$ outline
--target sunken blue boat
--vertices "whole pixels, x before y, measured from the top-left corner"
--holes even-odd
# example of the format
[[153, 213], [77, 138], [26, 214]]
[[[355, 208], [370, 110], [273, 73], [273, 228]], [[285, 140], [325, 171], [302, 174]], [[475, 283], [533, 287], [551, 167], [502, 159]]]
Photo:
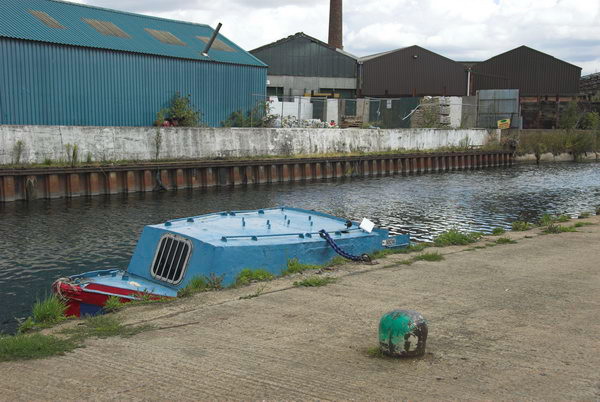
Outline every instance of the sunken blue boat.
[[68, 302], [67, 314], [76, 316], [100, 313], [109, 296], [117, 296], [124, 302], [144, 297], [158, 298], [173, 297], [195, 277], [202, 276], [220, 277], [224, 286], [233, 283], [242, 269], [264, 269], [275, 275], [281, 274], [290, 259], [296, 259], [301, 263], [318, 265], [327, 263], [338, 255], [355, 260], [368, 260], [368, 254], [385, 248], [404, 247], [409, 244], [409, 235], [389, 236], [388, 230], [377, 228], [366, 219], [361, 224], [323, 213], [295, 208], [282, 207], [249, 211], [230, 211], [168, 221], [162, 224], [145, 226], [126, 271], [116, 269], [90, 272], [57, 280], [52, 289]]

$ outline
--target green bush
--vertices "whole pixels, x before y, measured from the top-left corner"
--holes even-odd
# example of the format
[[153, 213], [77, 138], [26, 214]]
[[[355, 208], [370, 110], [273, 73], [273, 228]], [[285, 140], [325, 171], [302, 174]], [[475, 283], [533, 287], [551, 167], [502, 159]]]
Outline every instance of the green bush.
[[161, 126], [167, 120], [171, 126], [193, 127], [201, 125], [201, 113], [193, 108], [191, 101], [191, 95], [183, 96], [177, 91], [171, 100], [168, 108], [159, 111], [156, 116], [155, 125]]

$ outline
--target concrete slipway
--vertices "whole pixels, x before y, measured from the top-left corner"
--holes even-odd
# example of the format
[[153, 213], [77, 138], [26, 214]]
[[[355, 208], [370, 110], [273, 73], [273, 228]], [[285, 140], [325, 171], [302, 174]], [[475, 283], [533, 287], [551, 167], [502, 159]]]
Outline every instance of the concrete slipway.
[[[394, 265], [409, 256], [392, 256], [373, 266], [349, 264], [324, 274], [339, 277], [337, 282], [322, 288], [292, 288], [293, 277], [268, 283], [260, 297], [240, 301], [239, 297], [254, 293], [260, 284], [234, 290], [205, 293], [173, 303], [132, 307], [119, 313], [128, 324], [152, 323], [156, 328], [130, 338], [88, 339], [86, 347], [63, 356], [42, 360], [0, 364], [0, 398], [7, 400], [59, 399], [238, 400], [282, 399], [290, 400], [323, 399], [341, 400], [428, 399], [600, 399], [600, 301], [600, 216], [587, 219], [597, 225], [578, 228], [578, 232], [543, 236], [537, 230], [508, 234], [519, 243], [485, 248], [451, 247], [437, 250], [445, 255], [445, 261]], [[430, 321], [428, 352], [422, 359], [395, 360], [371, 357], [366, 350], [376, 344], [378, 319], [386, 311], [399, 307], [419, 309]]]

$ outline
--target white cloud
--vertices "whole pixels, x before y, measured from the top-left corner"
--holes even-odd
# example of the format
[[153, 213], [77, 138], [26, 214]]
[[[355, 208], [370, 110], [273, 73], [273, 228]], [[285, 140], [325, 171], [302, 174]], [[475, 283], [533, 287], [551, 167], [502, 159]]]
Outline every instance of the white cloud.
[[[526, 45], [583, 67], [585, 74], [600, 70], [600, 1], [596, 0], [344, 0], [344, 32], [345, 50], [360, 56], [416, 44], [457, 60], [483, 60], [521, 45]], [[322, 40], [327, 41], [329, 1], [325, 0], [215, 0], [211, 2], [199, 0], [75, 0], [81, 3], [207, 24], [214, 26], [220, 21], [224, 24], [222, 33], [246, 49], [252, 49], [301, 31]]]

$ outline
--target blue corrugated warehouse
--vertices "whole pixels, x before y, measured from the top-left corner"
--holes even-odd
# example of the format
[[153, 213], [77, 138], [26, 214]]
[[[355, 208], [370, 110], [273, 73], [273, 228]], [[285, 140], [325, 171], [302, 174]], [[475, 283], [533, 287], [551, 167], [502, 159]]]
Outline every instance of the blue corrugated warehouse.
[[0, 0], [0, 124], [131, 126], [147, 126], [153, 124], [157, 112], [168, 105], [175, 93], [190, 95], [192, 105], [203, 114], [203, 124], [217, 126], [236, 110], [247, 111], [264, 99], [266, 92], [267, 69], [265, 64], [220, 34], [205, 57], [202, 52], [214, 30], [210, 26], [164, 19], [54, 0]]

